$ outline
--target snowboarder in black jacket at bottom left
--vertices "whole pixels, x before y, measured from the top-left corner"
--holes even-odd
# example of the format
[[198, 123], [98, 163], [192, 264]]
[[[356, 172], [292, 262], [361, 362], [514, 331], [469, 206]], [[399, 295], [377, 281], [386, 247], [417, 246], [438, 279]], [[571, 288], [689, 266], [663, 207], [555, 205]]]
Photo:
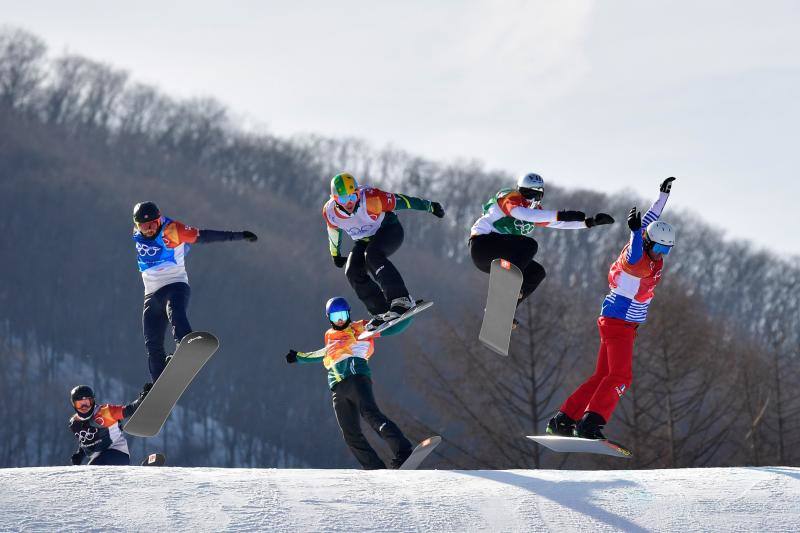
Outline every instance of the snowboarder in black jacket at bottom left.
[[76, 413], [69, 419], [69, 428], [78, 440], [78, 449], [71, 456], [72, 465], [80, 465], [85, 458], [89, 457], [88, 465], [131, 465], [127, 442], [119, 422], [133, 414], [149, 391], [153, 384], [147, 383], [137, 399], [127, 405], [102, 404], [97, 406], [93, 389], [86, 385], [79, 385], [72, 389], [70, 396], [71, 403]]

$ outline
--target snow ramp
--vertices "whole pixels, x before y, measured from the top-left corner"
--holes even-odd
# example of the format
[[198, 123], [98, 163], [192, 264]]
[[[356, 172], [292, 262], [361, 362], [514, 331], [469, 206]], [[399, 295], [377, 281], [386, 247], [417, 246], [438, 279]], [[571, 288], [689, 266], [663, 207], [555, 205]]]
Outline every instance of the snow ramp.
[[90, 467], [0, 468], [0, 531], [138, 531], [401, 532], [445, 531], [449, 532], [620, 531], [800, 531], [800, 468], [777, 467], [687, 469], [630, 471], [564, 471], [542, 470], [479, 471], [390, 471], [118, 467]]

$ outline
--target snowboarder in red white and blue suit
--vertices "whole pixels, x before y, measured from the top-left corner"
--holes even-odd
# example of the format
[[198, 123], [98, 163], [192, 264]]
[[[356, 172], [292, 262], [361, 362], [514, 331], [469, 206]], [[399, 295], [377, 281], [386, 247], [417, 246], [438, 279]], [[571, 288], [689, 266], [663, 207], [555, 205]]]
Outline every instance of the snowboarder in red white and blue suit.
[[173, 336], [177, 345], [184, 336], [192, 331], [187, 315], [187, 310], [190, 291], [185, 264], [185, 257], [192, 244], [244, 240], [252, 243], [258, 239], [252, 231], [221, 231], [195, 228], [163, 216], [154, 202], [143, 202], [135, 205], [133, 212], [134, 230], [133, 237], [138, 257], [138, 263], [145, 289], [142, 323], [149, 368], [154, 383], [166, 366], [166, 352], [164, 346], [164, 335], [169, 322], [172, 326]]
[[567, 398], [556, 415], [549, 421], [546, 431], [550, 434], [595, 439], [606, 439], [601, 430], [609, 420], [623, 394], [631, 386], [633, 349], [638, 326], [645, 322], [654, 291], [661, 278], [664, 260], [674, 245], [676, 232], [670, 224], [658, 220], [669, 196], [674, 177], [662, 181], [659, 198], [643, 216], [634, 206], [628, 216], [628, 225], [631, 231], [630, 240], [611, 267], [608, 276], [610, 292], [604, 299], [598, 323], [600, 338], [600, 345], [595, 372]]

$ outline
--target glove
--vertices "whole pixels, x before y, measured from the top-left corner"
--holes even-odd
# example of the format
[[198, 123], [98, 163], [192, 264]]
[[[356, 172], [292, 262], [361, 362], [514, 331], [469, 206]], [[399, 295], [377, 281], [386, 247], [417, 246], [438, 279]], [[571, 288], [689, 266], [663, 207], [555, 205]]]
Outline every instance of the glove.
[[347, 257], [343, 256], [332, 256], [332, 259], [334, 263], [337, 268], [341, 268], [345, 266], [347, 262]]
[[257, 241], [258, 238], [256, 234], [250, 231], [246, 230], [242, 232], [243, 239], [249, 242], [253, 242]]
[[148, 382], [143, 385], [142, 392], [141, 391], [140, 396], [143, 400], [152, 388], [154, 383]]
[[667, 193], [668, 195], [671, 191], [672, 182], [677, 178], [673, 177], [669, 177], [662, 182], [660, 186], [660, 192]]
[[637, 231], [641, 230], [642, 225], [641, 218], [641, 212], [637, 211], [637, 207], [633, 207], [630, 211], [627, 218], [628, 227], [629, 227], [631, 231]]
[[439, 218], [443, 218], [445, 214], [445, 212], [442, 206], [439, 202], [431, 202], [430, 205], [430, 212], [435, 216]]
[[610, 215], [603, 213], [598, 213], [593, 217], [587, 218], [585, 221], [587, 228], [589, 228], [600, 225], [611, 224], [616, 221]]
[[584, 221], [586, 218], [585, 212], [579, 211], [563, 210], [557, 212], [557, 221], [565, 221], [569, 222], [574, 221]]
[[286, 356], [285, 356], [287, 363], [291, 364], [292, 363], [296, 363], [297, 361], [297, 354], [298, 352], [296, 350], [290, 349]]
[[80, 465], [82, 462], [85, 454], [82, 450], [72, 454], [71, 459], [71, 464], [74, 465]]

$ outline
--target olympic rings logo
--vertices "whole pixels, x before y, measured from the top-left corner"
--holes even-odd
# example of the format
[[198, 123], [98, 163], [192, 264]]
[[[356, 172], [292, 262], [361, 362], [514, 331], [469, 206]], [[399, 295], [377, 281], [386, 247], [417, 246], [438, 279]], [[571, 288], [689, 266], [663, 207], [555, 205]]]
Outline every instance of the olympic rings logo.
[[352, 237], [364, 234], [370, 231], [374, 228], [375, 224], [369, 224], [359, 227], [346, 228], [347, 233]]
[[97, 428], [89, 427], [88, 429], [77, 432], [75, 434], [78, 438], [81, 444], [86, 444], [87, 442], [91, 442], [95, 440], [95, 437], [97, 433]]
[[535, 228], [535, 224], [523, 220], [515, 219], [514, 222], [514, 226], [521, 234], [525, 235], [533, 232]]
[[159, 246], [151, 246], [137, 242], [136, 245], [138, 255], [143, 257], [148, 256], [152, 257], [161, 252], [162, 248]]

